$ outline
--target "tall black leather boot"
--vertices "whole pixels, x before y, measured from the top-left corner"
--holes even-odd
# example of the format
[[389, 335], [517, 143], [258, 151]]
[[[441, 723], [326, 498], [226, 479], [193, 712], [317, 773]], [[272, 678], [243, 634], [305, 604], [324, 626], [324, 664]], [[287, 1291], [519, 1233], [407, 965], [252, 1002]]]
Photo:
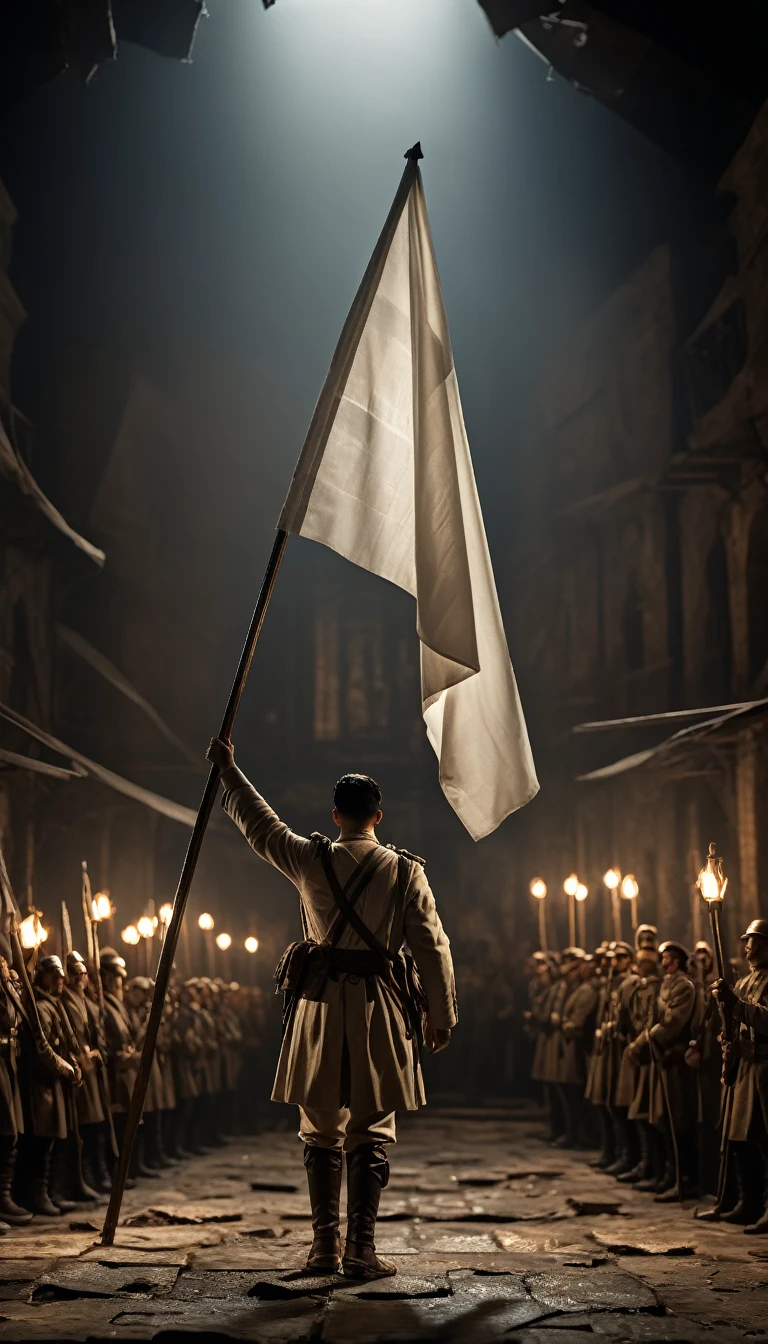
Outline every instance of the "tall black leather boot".
[[67, 1182], [64, 1188], [67, 1196], [72, 1198], [77, 1204], [98, 1202], [99, 1194], [90, 1184], [85, 1175], [83, 1164], [84, 1143], [81, 1151], [74, 1136], [69, 1137], [65, 1151], [65, 1164], [64, 1171]]
[[660, 1134], [664, 1159], [663, 1173], [655, 1185], [654, 1202], [658, 1202], [661, 1196], [667, 1195], [671, 1191], [677, 1191], [675, 1161], [672, 1140], [669, 1130], [665, 1128]]
[[719, 1213], [719, 1220], [739, 1225], [747, 1225], [759, 1217], [762, 1208], [761, 1187], [756, 1177], [754, 1154], [749, 1143], [733, 1142], [730, 1146], [733, 1180], [735, 1186], [736, 1200], [728, 1211]]
[[179, 1159], [175, 1158], [169, 1149], [172, 1142], [172, 1122], [173, 1112], [167, 1108], [157, 1112], [157, 1151], [160, 1164], [162, 1168], [167, 1169], [178, 1165]]
[[76, 1200], [69, 1196], [68, 1188], [70, 1183], [70, 1152], [68, 1140], [54, 1140], [49, 1170], [48, 1191], [51, 1201], [65, 1214], [74, 1211], [77, 1206]]
[[660, 1131], [647, 1121], [643, 1122], [648, 1144], [650, 1170], [648, 1175], [635, 1183], [635, 1189], [645, 1192], [654, 1193], [659, 1186], [665, 1169], [666, 1159]]
[[207, 1096], [203, 1095], [193, 1099], [191, 1103], [189, 1122], [189, 1135], [186, 1146], [192, 1155], [207, 1155], [213, 1150], [206, 1145], [205, 1135]]
[[319, 1147], [306, 1144], [304, 1150], [304, 1163], [307, 1175], [312, 1217], [313, 1241], [306, 1264], [306, 1271], [314, 1274], [338, 1273], [341, 1267], [340, 1218], [339, 1210], [343, 1160], [341, 1149]]
[[564, 1085], [555, 1084], [555, 1091], [563, 1119], [563, 1132], [553, 1141], [552, 1146], [558, 1149], [573, 1149], [576, 1145], [576, 1130], [571, 1089]]
[[343, 1272], [346, 1277], [361, 1280], [371, 1280], [396, 1275], [395, 1264], [382, 1260], [376, 1255], [374, 1236], [381, 1191], [386, 1187], [389, 1177], [389, 1165], [384, 1146], [377, 1144], [360, 1145], [347, 1155], [347, 1231], [342, 1263]]
[[34, 1164], [29, 1187], [30, 1207], [35, 1214], [48, 1217], [60, 1217], [63, 1210], [50, 1198], [49, 1185], [54, 1140], [36, 1139], [31, 1154]]
[[147, 1166], [144, 1160], [144, 1127], [142, 1123], [137, 1129], [134, 1141], [129, 1170], [129, 1174], [135, 1178], [143, 1177], [144, 1178], [157, 1179], [159, 1175], [157, 1171]]
[[622, 1109], [615, 1109], [609, 1113], [610, 1120], [613, 1127], [614, 1137], [615, 1159], [605, 1170], [608, 1175], [618, 1176], [631, 1169], [632, 1164], [629, 1160], [629, 1139], [628, 1124]]
[[16, 1164], [17, 1150], [16, 1139], [9, 1136], [0, 1140], [0, 1218], [8, 1224], [19, 1225], [25, 1224], [32, 1220], [33, 1213], [14, 1202], [12, 1191]]
[[759, 1170], [760, 1174], [755, 1183], [761, 1194], [760, 1202], [763, 1207], [763, 1211], [756, 1223], [752, 1223], [743, 1230], [752, 1236], [764, 1236], [768, 1234], [768, 1144], [762, 1141], [759, 1147], [760, 1165]]
[[596, 1159], [591, 1161], [587, 1164], [596, 1169], [605, 1170], [612, 1164], [616, 1156], [613, 1131], [609, 1113], [604, 1105], [595, 1106], [600, 1129], [601, 1143], [600, 1151]]
[[81, 1132], [83, 1140], [82, 1163], [84, 1180], [100, 1196], [111, 1192], [111, 1180], [106, 1163], [106, 1127], [104, 1122], [82, 1125]]
[[638, 1161], [632, 1169], [617, 1176], [617, 1180], [622, 1183], [635, 1184], [640, 1181], [644, 1181], [652, 1177], [653, 1173], [647, 1122], [643, 1121], [629, 1122], [635, 1124], [640, 1153]]
[[143, 1119], [143, 1165], [153, 1172], [158, 1173], [163, 1164], [160, 1159], [158, 1145], [158, 1111], [145, 1112]]

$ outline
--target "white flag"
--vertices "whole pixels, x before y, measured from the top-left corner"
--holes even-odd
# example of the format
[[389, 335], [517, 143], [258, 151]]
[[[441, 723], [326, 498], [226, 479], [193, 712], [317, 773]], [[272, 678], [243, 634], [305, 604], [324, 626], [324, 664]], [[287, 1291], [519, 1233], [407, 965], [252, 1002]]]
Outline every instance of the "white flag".
[[351, 561], [405, 589], [416, 598], [421, 655], [422, 709], [428, 736], [438, 758], [440, 782], [446, 797], [475, 841], [492, 832], [508, 814], [527, 803], [539, 788], [506, 641], [465, 429], [419, 168], [413, 158], [408, 164], [389, 215], [349, 315], [310, 427], [278, 526], [323, 543]]

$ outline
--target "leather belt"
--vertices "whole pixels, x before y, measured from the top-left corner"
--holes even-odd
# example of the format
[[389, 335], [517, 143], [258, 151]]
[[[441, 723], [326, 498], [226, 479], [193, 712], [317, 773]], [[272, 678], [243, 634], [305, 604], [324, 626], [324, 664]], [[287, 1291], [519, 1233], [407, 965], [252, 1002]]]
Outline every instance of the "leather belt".
[[385, 975], [388, 968], [386, 960], [382, 955], [370, 950], [340, 949], [333, 949], [330, 954], [329, 962], [331, 974], [347, 974], [361, 978]]

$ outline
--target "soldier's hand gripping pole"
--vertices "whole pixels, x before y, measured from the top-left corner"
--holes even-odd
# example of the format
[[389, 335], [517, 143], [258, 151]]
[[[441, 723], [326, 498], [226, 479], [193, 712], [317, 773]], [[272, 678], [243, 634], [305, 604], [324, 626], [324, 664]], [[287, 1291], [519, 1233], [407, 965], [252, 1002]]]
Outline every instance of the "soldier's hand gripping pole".
[[[208, 822], [215, 802], [219, 779], [219, 767], [212, 763], [186, 854], [175, 897], [172, 914], [159, 962], [151, 1007], [140, 1062], [135, 1081], [111, 1196], [101, 1236], [102, 1245], [113, 1244], [128, 1172], [134, 1140], [140, 1122], [149, 1081], [159, 1027], [188, 896]], [[230, 737], [260, 631], [287, 543], [288, 532], [278, 530], [218, 735], [227, 741]]]

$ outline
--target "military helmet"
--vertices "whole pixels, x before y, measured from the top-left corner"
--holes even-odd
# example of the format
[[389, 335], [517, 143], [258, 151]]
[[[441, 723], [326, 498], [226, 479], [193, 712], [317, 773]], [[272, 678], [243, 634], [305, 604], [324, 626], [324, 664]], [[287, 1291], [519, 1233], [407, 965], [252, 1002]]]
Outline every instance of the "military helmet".
[[127, 976], [126, 963], [123, 957], [114, 949], [110, 947], [106, 947], [101, 950], [100, 957], [100, 969], [102, 973], [116, 975], [123, 979]]
[[81, 974], [87, 976], [88, 970], [85, 961], [79, 952], [73, 950], [66, 955], [66, 971], [68, 975]]
[[614, 955], [624, 955], [633, 958], [635, 949], [628, 943], [621, 940], [617, 940], [612, 945]]
[[153, 990], [154, 983], [148, 976], [138, 975], [126, 981], [125, 988], [129, 990], [133, 988], [138, 988], [146, 992]]
[[651, 947], [655, 950], [658, 944], [658, 930], [655, 926], [648, 924], [640, 924], [635, 932], [635, 947], [637, 951], [642, 947]]
[[756, 919], [750, 923], [745, 933], [741, 937], [741, 941], [745, 941], [752, 936], [756, 936], [768, 938], [768, 920], [764, 919]]
[[54, 970], [63, 977], [64, 971], [60, 958], [54, 954], [43, 956], [38, 962], [35, 973], [35, 978], [36, 982], [46, 971]]
[[686, 966], [688, 962], [690, 953], [682, 943], [675, 940], [667, 940], [660, 945], [659, 950], [660, 955], [667, 951], [669, 951], [677, 955], [679, 961], [682, 966]]

